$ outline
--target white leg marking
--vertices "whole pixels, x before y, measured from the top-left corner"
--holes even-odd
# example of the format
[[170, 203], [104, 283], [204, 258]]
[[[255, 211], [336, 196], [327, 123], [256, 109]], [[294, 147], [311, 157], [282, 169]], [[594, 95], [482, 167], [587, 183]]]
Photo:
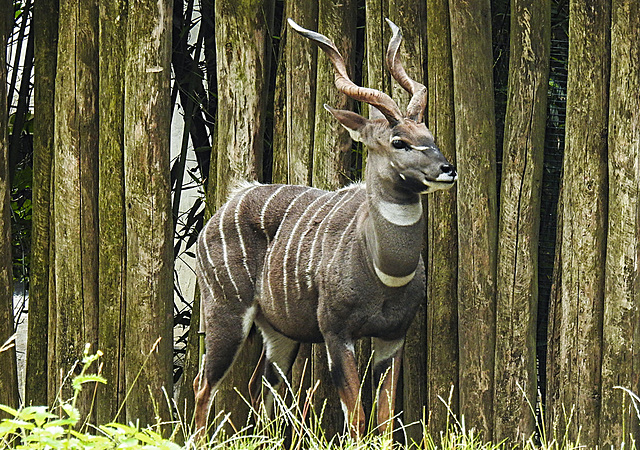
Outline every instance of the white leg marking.
[[248, 308], [242, 318], [242, 325], [243, 335], [246, 336], [248, 335], [256, 316], [256, 307], [257, 306], [253, 305]]
[[392, 357], [401, 349], [404, 344], [404, 338], [390, 341], [372, 337], [373, 355], [373, 361], [374, 367], [378, 364]]

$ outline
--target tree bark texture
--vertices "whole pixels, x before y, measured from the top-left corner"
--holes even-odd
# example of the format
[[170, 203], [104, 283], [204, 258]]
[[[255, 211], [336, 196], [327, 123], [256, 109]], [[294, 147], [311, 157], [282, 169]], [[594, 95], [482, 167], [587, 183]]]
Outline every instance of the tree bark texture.
[[[64, 378], [82, 357], [86, 342], [91, 345], [91, 351], [96, 352], [98, 311], [97, 184], [98, 129], [98, 9], [96, 0], [62, 0], [60, 4], [59, 33], [55, 95], [54, 163], [55, 167], [53, 201], [58, 205], [53, 214], [55, 247], [54, 260], [56, 305], [53, 319], [55, 323], [54, 362], [49, 373], [58, 389]], [[89, 390], [85, 389], [81, 395], [79, 404], [83, 417], [87, 416], [90, 400]], [[62, 398], [67, 399], [73, 394], [70, 384], [62, 386]]]
[[[218, 122], [215, 149], [218, 160], [216, 206], [223, 204], [234, 184], [240, 180], [253, 180], [262, 181], [262, 165], [264, 130], [270, 61], [273, 4], [271, 0], [219, 0], [215, 2], [218, 97]], [[215, 400], [215, 412], [231, 413], [230, 419], [237, 428], [242, 427], [249, 416], [249, 409], [242, 397], [249, 399], [248, 383], [260, 355], [259, 339], [248, 339], [231, 369], [219, 387]], [[238, 387], [242, 398], [236, 391]]]
[[516, 442], [529, 439], [535, 430], [535, 415], [531, 408], [537, 401], [536, 338], [538, 298], [538, 239], [540, 216], [540, 197], [546, 124], [550, 37], [550, 2], [537, 0], [511, 0], [511, 13], [509, 77], [503, 149], [503, 165], [501, 177], [500, 212], [497, 272], [496, 349], [494, 407], [494, 439], [500, 441], [506, 438]]
[[559, 292], [557, 312], [559, 323], [558, 341], [550, 342], [550, 346], [557, 346], [556, 373], [557, 398], [548, 404], [555, 422], [562, 424], [564, 419], [563, 408], [568, 411], [575, 407], [569, 436], [575, 439], [579, 426], [581, 443], [588, 446], [598, 445], [601, 391], [602, 326], [605, 276], [605, 254], [607, 230], [607, 131], [610, 47], [609, 40], [610, 0], [601, 0], [588, 3], [573, 0], [570, 4], [569, 37], [569, 80], [567, 94], [566, 142], [563, 165], [563, 192], [561, 242], [561, 288]]
[[[336, 109], [352, 109], [353, 102], [345, 95], [337, 91], [334, 82], [334, 70], [327, 56], [321, 51], [313, 48], [317, 46], [309, 41], [300, 48], [303, 53], [310, 54], [317, 51], [314, 143], [313, 148], [313, 164], [312, 185], [319, 188], [331, 190], [339, 188], [348, 182], [347, 172], [349, 164], [352, 141], [347, 131], [324, 108], [324, 103]], [[356, 2], [352, 0], [338, 2], [331, 0], [320, 0], [318, 10], [318, 31], [328, 37], [333, 41], [344, 58], [350, 77], [354, 77], [355, 26]]]
[[32, 240], [30, 274], [29, 306], [27, 352], [25, 375], [25, 405], [47, 405], [47, 367], [48, 333], [43, 333], [48, 327], [49, 290], [51, 219], [51, 205], [52, 197], [51, 186], [54, 142], [54, 100], [57, 53], [59, 0], [43, 0], [34, 5], [33, 15], [35, 38], [34, 68], [35, 72], [34, 87], [34, 109], [35, 113], [34, 128], [33, 184], [32, 195], [33, 208], [32, 219]]
[[[2, 209], [0, 214], [0, 348], [14, 333], [13, 298], [13, 271], [11, 237], [11, 216], [10, 193], [11, 185], [9, 173], [9, 155], [6, 81], [7, 77], [6, 52], [2, 51], [0, 55], [0, 191]], [[0, 374], [0, 403], [14, 408], [18, 407], [19, 399], [18, 392], [17, 369], [15, 345], [0, 353], [0, 366], [2, 370]], [[12, 3], [7, 0], [1, 0], [0, 5], [0, 45], [5, 49], [10, 27], [13, 23], [12, 10]], [[1, 412], [0, 418], [6, 418], [5, 412]]]
[[[426, 349], [427, 359], [426, 375], [427, 381], [427, 407], [428, 429], [432, 436], [439, 436], [446, 428], [449, 411], [441, 399], [450, 402], [451, 411], [457, 414], [459, 401], [458, 376], [457, 272], [458, 268], [456, 186], [450, 190], [437, 192], [428, 197], [427, 220], [427, 252], [425, 263], [427, 274], [427, 345]], [[428, 0], [427, 5], [427, 69], [429, 98], [428, 109], [425, 113], [426, 122], [435, 137], [436, 143], [450, 163], [456, 165], [453, 77], [448, 0]]]
[[[322, 189], [332, 190], [337, 189], [348, 182], [347, 171], [349, 166], [350, 152], [352, 141], [348, 133], [329, 112], [324, 109], [324, 104], [339, 109], [352, 109], [353, 102], [345, 95], [337, 91], [334, 82], [334, 70], [329, 60], [322, 51], [315, 49], [316, 45], [307, 40], [301, 47], [300, 51], [306, 54], [317, 53], [315, 110], [315, 125], [313, 139], [312, 185]], [[349, 75], [353, 80], [354, 68], [355, 28], [356, 2], [352, 0], [338, 2], [331, 0], [319, 0], [318, 5], [318, 17], [317, 30], [333, 41], [344, 58]], [[338, 396], [330, 377], [327, 362], [326, 348], [324, 344], [314, 344], [312, 350], [311, 380], [321, 380], [315, 395], [317, 411], [322, 405], [322, 398], [328, 401], [324, 412], [323, 423], [327, 437], [343, 430], [343, 416]]]
[[219, 0], [215, 3], [216, 26], [216, 45], [218, 80], [218, 121], [217, 136], [215, 145], [218, 159], [217, 190], [216, 198], [218, 207], [224, 203], [234, 183], [240, 180], [262, 180], [262, 151], [270, 59], [270, 38], [273, 7], [271, 0], [245, 0], [241, 1]]
[[125, 69], [124, 128], [124, 200], [126, 207], [126, 298], [131, 300], [126, 302], [125, 386], [129, 392], [126, 406], [127, 420], [139, 420], [141, 426], [156, 424], [158, 416], [162, 421], [169, 418], [166, 396], [172, 394], [173, 236], [171, 212], [169, 155], [170, 121], [170, 71], [172, 2], [168, 0], [128, 1]]
[[[407, 424], [419, 421], [423, 418], [423, 409], [427, 403], [427, 329], [426, 324], [427, 304], [423, 303], [418, 309], [406, 336], [404, 350], [404, 355], [411, 355], [402, 359], [402, 403], [398, 405], [398, 411], [403, 410], [403, 422]], [[416, 23], [425, 23], [427, 14], [425, 1], [412, 0], [400, 2], [389, 2], [388, 18], [401, 29], [403, 38], [399, 51], [399, 57], [409, 77], [423, 84], [427, 85], [425, 69], [427, 60], [427, 36], [423, 27], [415, 27]], [[405, 112], [412, 95], [406, 91], [394, 80], [391, 84], [391, 94], [401, 111]], [[411, 427], [406, 431], [409, 439], [418, 442], [422, 439], [420, 427]], [[390, 29], [386, 21], [381, 20], [386, 34], [390, 38]], [[382, 43], [385, 56], [388, 39]]]
[[99, 43], [100, 65], [99, 90], [100, 94], [99, 177], [98, 207], [100, 236], [99, 249], [99, 322], [98, 337], [99, 347], [104, 353], [102, 374], [107, 380], [107, 384], [99, 386], [97, 393], [97, 423], [101, 424], [116, 420], [122, 421], [125, 417], [115, 417], [124, 399], [124, 340], [126, 277], [126, 251], [124, 185], [124, 92], [125, 55], [127, 27], [127, 4], [125, 0], [100, 0], [99, 9], [100, 19], [99, 23], [100, 31]]
[[473, 2], [451, 0], [449, 4], [453, 69], [455, 112], [456, 155], [459, 178], [457, 184], [458, 246], [459, 257], [458, 272], [458, 301], [460, 413], [464, 415], [468, 425], [484, 433], [484, 439], [492, 439], [495, 344], [496, 257], [497, 237], [496, 162], [494, 99], [493, 90], [490, 5], [488, 0]]
[[613, 0], [612, 4], [611, 45], [611, 78], [609, 88], [608, 157], [609, 195], [607, 249], [605, 272], [605, 295], [603, 329], [602, 374], [602, 408], [600, 416], [600, 435], [599, 440], [601, 448], [616, 446], [623, 441], [631, 442], [630, 436], [637, 442], [640, 438], [639, 421], [629, 395], [617, 387], [625, 387], [636, 394], [640, 393], [640, 280], [638, 272], [640, 257], [640, 191], [638, 185], [640, 178], [640, 65], [640, 3], [630, 0]]
[[277, 74], [276, 99], [280, 98], [280, 107], [274, 106], [275, 121], [274, 138], [273, 181], [292, 184], [309, 185], [311, 181], [311, 164], [314, 136], [314, 122], [316, 110], [316, 76], [317, 46], [309, 44], [307, 39], [294, 32], [286, 22], [286, 18], [291, 18], [303, 27], [314, 30], [318, 27], [318, 4], [316, 0], [297, 1], [287, 1], [283, 24], [279, 66]]

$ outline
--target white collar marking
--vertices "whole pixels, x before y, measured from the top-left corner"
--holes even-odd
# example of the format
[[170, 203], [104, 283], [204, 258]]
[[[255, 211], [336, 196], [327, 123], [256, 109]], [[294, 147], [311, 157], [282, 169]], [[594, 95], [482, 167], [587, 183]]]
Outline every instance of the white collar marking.
[[378, 277], [382, 283], [389, 287], [400, 287], [404, 286], [410, 282], [414, 277], [416, 273], [415, 270], [407, 276], [401, 277], [397, 277], [386, 274], [383, 272], [374, 264], [374, 268], [376, 273]]
[[387, 202], [382, 200], [378, 202], [377, 208], [384, 219], [393, 224], [399, 226], [410, 226], [415, 224], [421, 219], [423, 211], [421, 201], [409, 204], [399, 204]]

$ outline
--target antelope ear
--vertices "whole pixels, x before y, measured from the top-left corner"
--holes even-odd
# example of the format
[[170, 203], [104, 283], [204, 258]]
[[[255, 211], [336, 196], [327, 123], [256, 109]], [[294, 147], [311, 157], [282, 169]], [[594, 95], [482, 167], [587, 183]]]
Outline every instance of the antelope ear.
[[354, 112], [346, 110], [340, 110], [332, 108], [325, 104], [324, 107], [328, 111], [334, 116], [349, 133], [351, 137], [354, 141], [362, 141], [362, 136], [361, 132], [365, 126], [369, 123], [369, 120]]

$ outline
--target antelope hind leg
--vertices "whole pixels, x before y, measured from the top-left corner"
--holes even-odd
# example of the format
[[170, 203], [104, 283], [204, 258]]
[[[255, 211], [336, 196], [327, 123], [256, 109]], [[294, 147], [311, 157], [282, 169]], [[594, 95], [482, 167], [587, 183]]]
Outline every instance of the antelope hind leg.
[[377, 338], [372, 338], [372, 344], [374, 352], [373, 357], [373, 379], [376, 387], [379, 389], [377, 403], [377, 422], [379, 431], [382, 433], [393, 429], [393, 420], [395, 408], [396, 394], [402, 358], [404, 339], [388, 341]]
[[349, 431], [352, 437], [357, 438], [364, 435], [366, 428], [366, 421], [363, 407], [361, 403], [360, 392], [360, 380], [358, 372], [353, 343], [351, 341], [335, 336], [329, 336], [325, 335], [325, 343], [327, 348], [330, 373], [334, 384], [337, 388], [341, 401], [345, 417], [345, 423], [349, 426]]
[[298, 352], [299, 343], [290, 339], [273, 329], [262, 317], [257, 316], [255, 322], [262, 335], [264, 348], [259, 362], [249, 384], [249, 390], [254, 410], [257, 411], [262, 400], [268, 418], [271, 415], [273, 407], [273, 396], [271, 390], [263, 393], [263, 379], [271, 385], [271, 389], [277, 391], [283, 380], [283, 376], [287, 376]]
[[218, 385], [232, 365], [241, 347], [248, 335], [255, 316], [255, 310], [253, 306], [235, 311], [224, 308], [215, 308], [212, 304], [206, 313], [205, 322], [206, 335], [205, 339], [206, 351], [203, 366], [194, 381], [195, 403], [194, 419], [196, 431], [196, 442], [206, 435], [208, 416], [212, 401], [212, 397]]

